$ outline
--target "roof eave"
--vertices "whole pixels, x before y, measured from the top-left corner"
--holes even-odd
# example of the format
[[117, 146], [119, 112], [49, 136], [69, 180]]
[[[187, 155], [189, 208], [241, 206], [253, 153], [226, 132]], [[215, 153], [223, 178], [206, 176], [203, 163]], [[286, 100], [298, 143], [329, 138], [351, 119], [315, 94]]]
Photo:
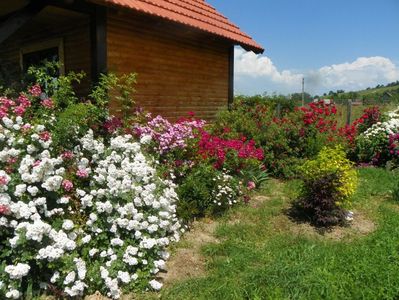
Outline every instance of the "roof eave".
[[239, 45], [245, 50], [247, 51], [251, 51], [255, 53], [256, 54], [263, 54], [265, 50], [265, 49], [259, 46], [246, 45], [242, 44], [237, 44]]

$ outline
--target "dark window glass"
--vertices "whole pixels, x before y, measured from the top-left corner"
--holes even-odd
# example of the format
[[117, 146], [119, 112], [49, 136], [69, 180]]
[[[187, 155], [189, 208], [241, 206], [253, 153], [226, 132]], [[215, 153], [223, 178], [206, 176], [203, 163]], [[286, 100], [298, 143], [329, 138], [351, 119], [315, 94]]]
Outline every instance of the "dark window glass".
[[25, 72], [27, 71], [29, 67], [42, 65], [44, 61], [51, 62], [58, 62], [59, 60], [59, 51], [58, 47], [53, 47], [55, 48], [50, 48], [32, 52], [23, 54], [23, 71]]

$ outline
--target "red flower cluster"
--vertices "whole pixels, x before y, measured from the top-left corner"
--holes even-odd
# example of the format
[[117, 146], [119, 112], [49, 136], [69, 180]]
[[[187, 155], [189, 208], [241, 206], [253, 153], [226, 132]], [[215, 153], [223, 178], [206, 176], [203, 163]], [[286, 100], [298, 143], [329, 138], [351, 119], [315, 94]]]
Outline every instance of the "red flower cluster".
[[353, 144], [357, 135], [365, 131], [373, 125], [380, 121], [381, 121], [381, 113], [378, 107], [374, 105], [374, 107], [367, 108], [363, 111], [363, 115], [359, 118], [353, 121], [353, 123], [339, 129], [339, 135], [346, 138], [350, 145], [354, 145]]
[[123, 124], [120, 118], [116, 117], [113, 117], [104, 122], [103, 126], [105, 130], [109, 133], [113, 133], [114, 132], [119, 128], [121, 128]]
[[337, 114], [337, 110], [335, 105], [326, 104], [324, 101], [320, 101], [312, 103], [305, 107], [297, 107], [296, 110], [303, 112], [303, 121], [305, 125], [315, 125], [317, 129], [321, 132], [326, 132], [331, 130], [334, 131], [336, 130], [336, 121], [326, 119], [326, 117]]
[[199, 142], [199, 154], [204, 158], [212, 158], [216, 159], [215, 167], [220, 168], [222, 167], [225, 161], [227, 154], [232, 151], [238, 158], [243, 159], [255, 159], [261, 161], [263, 160], [264, 156], [263, 150], [260, 148], [256, 148], [255, 141], [251, 140], [247, 142], [245, 137], [240, 140], [236, 139], [226, 140], [212, 135], [206, 131], [202, 131]]

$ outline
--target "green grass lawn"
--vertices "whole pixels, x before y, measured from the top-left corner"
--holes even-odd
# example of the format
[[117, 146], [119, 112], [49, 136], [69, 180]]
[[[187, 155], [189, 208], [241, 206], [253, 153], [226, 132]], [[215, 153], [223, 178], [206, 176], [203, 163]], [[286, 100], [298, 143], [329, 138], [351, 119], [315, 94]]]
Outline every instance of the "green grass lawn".
[[368, 168], [359, 170], [360, 178], [360, 186], [354, 198], [355, 224], [350, 228], [341, 228], [322, 234], [307, 224], [298, 224], [288, 218], [285, 211], [290, 207], [290, 200], [295, 198], [298, 185], [296, 181], [282, 182], [271, 180], [261, 194], [265, 199], [248, 206], [236, 208], [221, 220], [216, 233], [221, 242], [217, 244], [208, 244], [203, 249], [203, 254], [207, 260], [207, 276], [174, 284], [164, 289], [161, 295], [162, 299], [331, 299], [399, 299], [399, 205], [390, 199], [389, 192], [395, 180], [392, 173], [379, 169]]

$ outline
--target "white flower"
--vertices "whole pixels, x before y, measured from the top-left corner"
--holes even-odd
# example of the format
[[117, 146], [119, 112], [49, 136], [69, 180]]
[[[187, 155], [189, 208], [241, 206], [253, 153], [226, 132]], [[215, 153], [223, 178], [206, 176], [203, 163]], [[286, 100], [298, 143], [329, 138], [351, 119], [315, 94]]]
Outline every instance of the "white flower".
[[129, 283], [131, 280], [129, 273], [127, 272], [118, 271], [118, 278], [124, 283]]
[[63, 180], [63, 179], [61, 176], [57, 175], [55, 176], [49, 177], [49, 178], [45, 180], [45, 181], [42, 185], [42, 187], [48, 191], [55, 191], [59, 189]]
[[82, 238], [82, 243], [85, 244], [89, 243], [91, 239], [91, 235], [87, 235]]
[[6, 297], [12, 299], [19, 299], [20, 297], [20, 292], [17, 290], [13, 289], [11, 290], [6, 293]]
[[121, 239], [117, 238], [113, 238], [115, 239], [111, 239], [111, 245], [114, 246], [123, 246], [124, 243]]
[[149, 283], [152, 289], [156, 290], [157, 291], [161, 289], [163, 285], [163, 284], [155, 280], [151, 280]]
[[74, 227], [74, 223], [70, 220], [64, 220], [64, 223], [63, 221], [62, 227], [63, 229], [68, 231], [69, 230], [73, 229]]
[[157, 243], [155, 239], [149, 238], [150, 239], [144, 238], [146, 239], [142, 239], [144, 240], [140, 242], [140, 247], [143, 248], [148, 249], [152, 249]]
[[3, 117], [2, 120], [4, 124], [7, 128], [12, 128], [13, 124], [14, 125], [12, 120], [11, 119], [7, 117]]
[[143, 144], [148, 144], [150, 143], [152, 139], [151, 135], [143, 135], [140, 139], [140, 143]]
[[72, 271], [68, 273], [63, 283], [65, 284], [63, 285], [67, 285], [73, 282], [74, 280], [75, 282], [76, 273], [73, 271]]
[[20, 279], [25, 276], [29, 273], [30, 267], [28, 264], [19, 263], [16, 265], [9, 265], [5, 267], [5, 272], [8, 273], [11, 279]]
[[75, 262], [78, 274], [78, 278], [81, 280], [84, 280], [86, 276], [87, 269], [86, 268], [86, 264], [83, 260], [79, 258], [75, 258], [74, 261]]
[[23, 195], [25, 193], [27, 186], [26, 184], [20, 184], [15, 187], [15, 189], [14, 196], [19, 197]]
[[35, 186], [29, 186], [28, 185], [27, 190], [32, 196], [36, 196], [39, 191], [39, 189]]
[[41, 249], [38, 251], [38, 255], [35, 257], [38, 259], [46, 259], [50, 262], [60, 258], [65, 253], [64, 250], [53, 246], [51, 246], [50, 245], [46, 247]]
[[99, 252], [99, 250], [95, 248], [93, 248], [89, 250], [89, 256], [92, 257], [97, 253]]
[[51, 283], [55, 283], [58, 279], [60, 277], [60, 273], [57, 271], [56, 270], [50, 280]]

